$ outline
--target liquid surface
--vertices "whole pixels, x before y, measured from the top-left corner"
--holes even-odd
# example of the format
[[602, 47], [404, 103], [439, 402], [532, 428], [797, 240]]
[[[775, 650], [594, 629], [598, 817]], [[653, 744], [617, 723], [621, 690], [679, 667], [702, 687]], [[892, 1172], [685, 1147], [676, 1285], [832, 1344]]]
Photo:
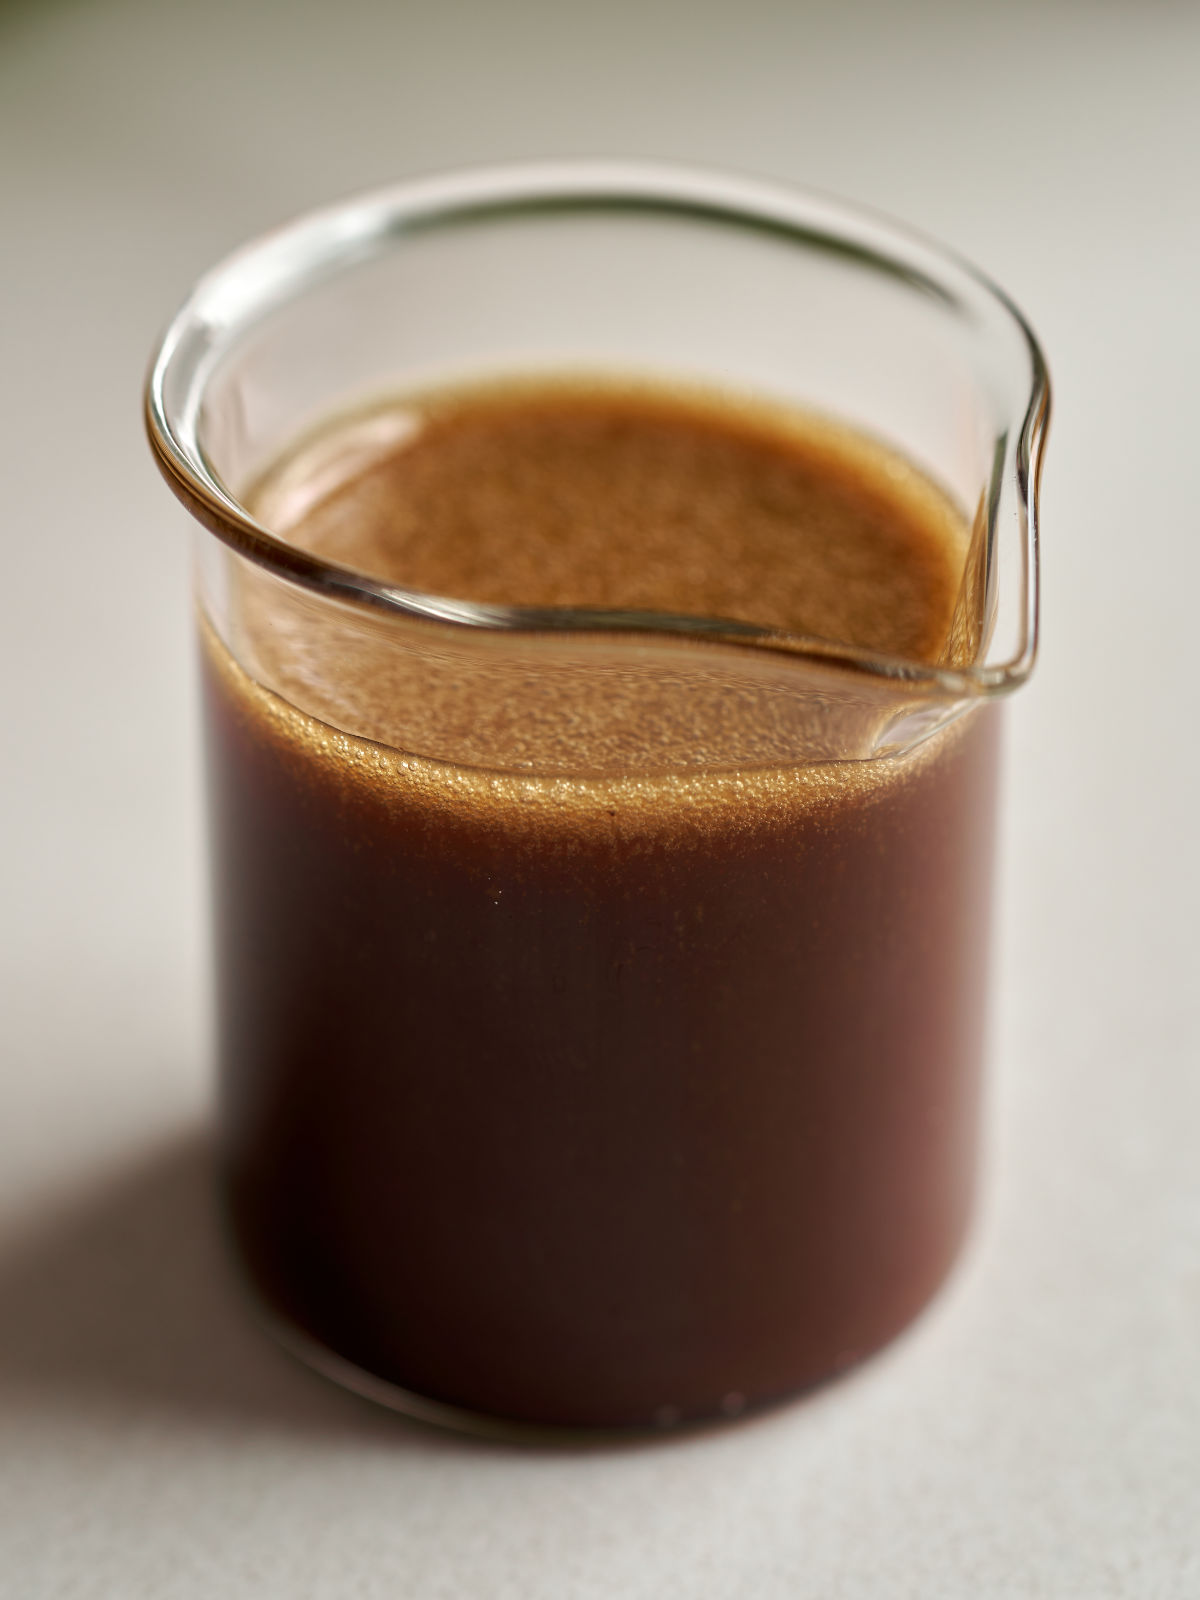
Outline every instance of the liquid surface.
[[249, 502], [262, 521], [303, 548], [409, 590], [497, 605], [598, 608], [730, 619], [932, 663], [943, 655], [961, 580], [966, 541], [962, 514], [908, 463], [865, 438], [817, 418], [644, 386], [619, 388], [545, 383], [448, 392], [348, 419], [293, 456], [256, 488]]
[[[943, 1277], [962, 1237], [972, 1192], [996, 741], [989, 711], [964, 716], [901, 759], [842, 761], [770, 761], [790, 724], [756, 744], [756, 729], [794, 715], [805, 739], [849, 715], [828, 684], [792, 696], [800, 709], [778, 712], [770, 683], [729, 680], [725, 657], [700, 647], [693, 677], [673, 663], [674, 698], [652, 659], [639, 678], [604, 669], [596, 696], [571, 673], [467, 671], [438, 635], [355, 630], [269, 585], [248, 579], [236, 632], [250, 672], [205, 628], [205, 683], [214, 835], [224, 1157], [232, 1228], [252, 1277], [275, 1313], [361, 1369], [443, 1403], [525, 1421], [638, 1428], [733, 1412], [815, 1382], [875, 1349], [912, 1318]], [[396, 411], [329, 427], [260, 486], [258, 514], [312, 548], [384, 577], [484, 599], [658, 606], [774, 617], [829, 628], [842, 601], [831, 516], [777, 518], [774, 508], [809, 475], [808, 507], [840, 505], [838, 528], [862, 529], [889, 495], [936, 514], [883, 516], [871, 539], [895, 585], [870, 572], [843, 626], [941, 651], [966, 538], [945, 504], [902, 463], [884, 473], [876, 446], [821, 435], [838, 460], [821, 472], [812, 428], [786, 461], [779, 431], [663, 398], [511, 393], [507, 419], [496, 395], [474, 397], [415, 428]], [[659, 773], [628, 770], [634, 742], [689, 728], [691, 737], [765, 756], [725, 769], [686, 763]], [[491, 505], [506, 554], [501, 585], [461, 525]], [[664, 455], [663, 527], [609, 536], [616, 502], [645, 519]], [[614, 769], [579, 777], [540, 762], [574, 741], [590, 762], [611, 747]], [[755, 584], [727, 557], [762, 504]], [[686, 479], [721, 482], [725, 522], [690, 503]], [[417, 475], [440, 534], [402, 483], [423, 447], [431, 453]], [[699, 539], [709, 556], [680, 578], [666, 557]], [[476, 760], [431, 759], [447, 726]], [[881, 468], [856, 485], [842, 470], [853, 453]], [[525, 546], [516, 507], [538, 505], [543, 518]], [[562, 448], [542, 455], [530, 442], [554, 434]], [[497, 771], [496, 750], [530, 769]]]

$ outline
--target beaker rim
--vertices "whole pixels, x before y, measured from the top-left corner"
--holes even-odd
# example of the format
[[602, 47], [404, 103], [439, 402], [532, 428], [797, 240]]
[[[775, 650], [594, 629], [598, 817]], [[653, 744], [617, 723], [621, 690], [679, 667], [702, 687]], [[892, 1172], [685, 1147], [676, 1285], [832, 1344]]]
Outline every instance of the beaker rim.
[[[169, 324], [153, 356], [145, 387], [145, 426], [159, 466], [176, 495], [202, 524], [231, 548], [284, 580], [332, 600], [406, 619], [494, 633], [671, 637], [787, 656], [903, 684], [909, 691], [956, 699], [1007, 692], [1027, 679], [1037, 654], [1039, 622], [1039, 483], [1051, 401], [1047, 363], [1032, 327], [1008, 295], [972, 264], [903, 225], [814, 190], [687, 166], [641, 161], [575, 160], [473, 168], [395, 184], [304, 214], [237, 249], [201, 278]], [[214, 472], [202, 446], [199, 425], [206, 384], [227, 352], [270, 313], [345, 270], [387, 253], [402, 240], [437, 229], [533, 215], [651, 213], [766, 235], [849, 259], [947, 307], [1016, 335], [1029, 362], [1023, 407], [1015, 408], [1011, 456], [1021, 544], [1018, 634], [1006, 659], [949, 665], [932, 664], [746, 622], [649, 612], [485, 604], [413, 592], [294, 546], [259, 523]]]

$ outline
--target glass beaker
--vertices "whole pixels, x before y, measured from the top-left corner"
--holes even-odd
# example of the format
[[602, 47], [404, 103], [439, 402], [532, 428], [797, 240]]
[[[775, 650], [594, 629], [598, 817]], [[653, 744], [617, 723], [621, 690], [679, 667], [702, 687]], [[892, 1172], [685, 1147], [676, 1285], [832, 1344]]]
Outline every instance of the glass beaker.
[[[997, 698], [1025, 680], [1037, 646], [1036, 487], [1049, 404], [1045, 366], [1031, 331], [1009, 302], [971, 269], [895, 228], [820, 198], [683, 170], [585, 164], [454, 175], [352, 200], [264, 237], [203, 279], [168, 330], [148, 380], [147, 423], [160, 468], [204, 530], [196, 547], [213, 851], [223, 1187], [236, 1251], [277, 1334], [328, 1375], [405, 1411], [457, 1426], [652, 1427], [739, 1412], [814, 1384], [876, 1350], [914, 1316], [950, 1269], [969, 1216], [975, 1169], [993, 828]], [[468, 380], [567, 373], [705, 386], [832, 418], [889, 445], [954, 497], [967, 527], [954, 621], [936, 665], [717, 619], [491, 606], [406, 591], [297, 548], [246, 509], [262, 473], [326, 420], [387, 396]]]

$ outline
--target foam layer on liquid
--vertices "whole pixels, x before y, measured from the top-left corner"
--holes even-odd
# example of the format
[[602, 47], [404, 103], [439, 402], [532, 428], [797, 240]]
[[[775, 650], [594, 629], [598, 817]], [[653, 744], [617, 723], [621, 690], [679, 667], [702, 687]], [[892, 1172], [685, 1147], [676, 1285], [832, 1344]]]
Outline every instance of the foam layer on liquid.
[[875, 442], [823, 419], [684, 390], [546, 381], [449, 391], [397, 402], [327, 428], [263, 480], [251, 494], [251, 507], [266, 524], [299, 547], [411, 590], [489, 604], [629, 610], [732, 619], [930, 663], [940, 659], [964, 568], [965, 530], [961, 513], [922, 473]]
[[716, 841], [736, 852], [738, 838], [784, 837], [793, 826], [854, 830], [856, 814], [923, 780], [958, 747], [978, 713], [958, 718], [902, 757], [845, 762], [831, 761], [719, 771], [696, 769], [621, 776], [522, 774], [429, 759], [414, 752], [350, 733], [304, 711], [252, 679], [236, 663], [206, 623], [201, 635], [213, 682], [226, 705], [259, 739], [266, 738], [294, 773], [324, 790], [340, 793], [347, 807], [363, 802], [408, 815], [423, 815], [437, 828], [506, 834], [570, 856], [590, 838], [605, 837], [627, 849], [702, 849]]
[[[405, 588], [488, 603], [646, 610], [738, 620], [932, 662], [945, 653], [968, 540], [962, 514], [917, 470], [873, 442], [824, 421], [682, 392], [559, 382], [484, 388], [391, 403], [332, 424], [290, 454], [247, 497], [259, 520], [301, 548]], [[894, 713], [894, 697], [850, 707], [835, 681], [807, 682], [796, 662], [698, 644], [663, 647], [581, 646], [570, 661], [543, 640], [528, 643], [350, 614], [248, 571], [241, 583], [238, 652], [256, 679], [328, 724], [405, 751], [471, 767], [565, 774], [755, 767], [833, 759], [870, 749], [874, 726]]]

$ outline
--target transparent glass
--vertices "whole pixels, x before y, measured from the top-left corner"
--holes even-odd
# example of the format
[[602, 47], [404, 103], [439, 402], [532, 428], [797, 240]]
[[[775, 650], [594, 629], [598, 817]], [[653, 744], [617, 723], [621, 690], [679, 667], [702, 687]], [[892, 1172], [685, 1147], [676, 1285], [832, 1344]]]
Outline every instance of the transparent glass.
[[[907, 233], [819, 197], [683, 170], [583, 164], [469, 174], [408, 185], [317, 213], [244, 248], [201, 281], [166, 333], [147, 384], [148, 431], [162, 472], [203, 528], [197, 562], [211, 795], [224, 1187], [236, 1250], [278, 1334], [329, 1375], [411, 1413], [469, 1428], [645, 1428], [732, 1414], [803, 1389], [874, 1351], [910, 1321], [950, 1269], [969, 1217], [975, 1167], [999, 698], [1029, 675], [1037, 634], [1036, 490], [1049, 404], [1045, 365], [1030, 329], [1004, 296], [970, 268]], [[290, 545], [246, 509], [263, 473], [324, 423], [384, 397], [469, 381], [568, 375], [600, 381], [643, 377], [829, 418], [889, 445], [953, 497], [969, 528], [954, 619], [941, 660], [930, 664], [721, 618], [489, 605], [404, 590]]]

